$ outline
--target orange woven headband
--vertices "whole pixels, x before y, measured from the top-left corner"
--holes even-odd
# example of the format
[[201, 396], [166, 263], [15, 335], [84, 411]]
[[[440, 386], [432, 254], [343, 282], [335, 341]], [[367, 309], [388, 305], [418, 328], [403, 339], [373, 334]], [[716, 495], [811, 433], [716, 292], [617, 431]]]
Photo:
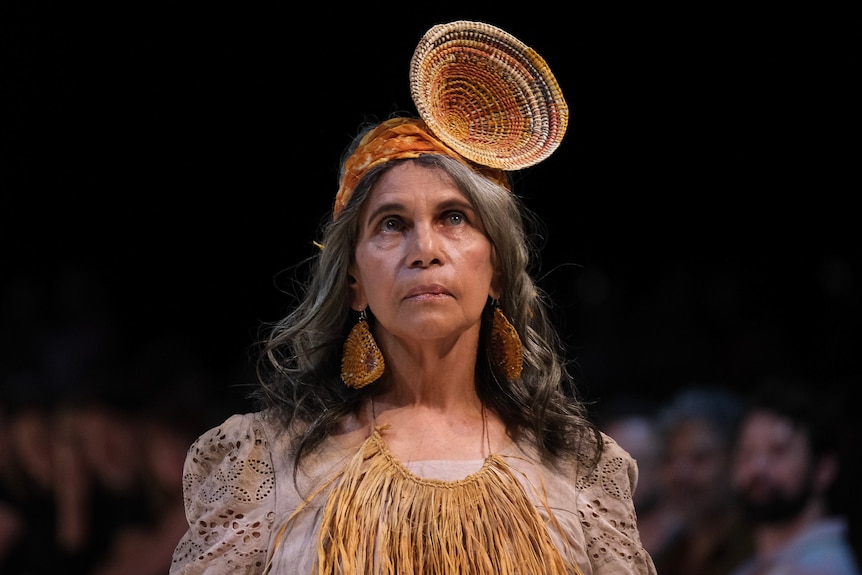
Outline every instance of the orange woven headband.
[[443, 154], [456, 159], [471, 168], [489, 177], [498, 183], [508, 187], [508, 181], [503, 171], [473, 164], [431, 134], [424, 122], [416, 118], [394, 118], [383, 122], [364, 136], [353, 153], [345, 162], [345, 171], [335, 201], [333, 212], [333, 219], [337, 219], [361, 179], [371, 168], [391, 160], [410, 158], [416, 158], [423, 154]]

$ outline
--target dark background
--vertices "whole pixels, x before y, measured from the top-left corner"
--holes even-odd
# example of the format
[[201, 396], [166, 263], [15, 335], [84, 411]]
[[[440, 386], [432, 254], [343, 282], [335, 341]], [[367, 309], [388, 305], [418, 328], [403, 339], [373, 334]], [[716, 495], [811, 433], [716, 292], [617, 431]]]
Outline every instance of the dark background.
[[586, 396], [603, 397], [631, 389], [661, 396], [691, 381], [718, 381], [742, 389], [769, 373], [791, 371], [839, 388], [860, 380], [860, 241], [858, 229], [858, 60], [844, 14], [784, 12], [586, 8], [527, 2], [503, 9], [497, 2], [450, 8], [438, 3], [284, 7], [248, 3], [116, 2], [105, 5], [13, 1], [2, 3], [2, 199], [3, 362], [12, 370], [47, 352], [46, 337], [99, 317], [118, 329], [122, 345], [131, 348], [171, 332], [196, 342], [201, 358], [214, 368], [213, 389], [219, 392], [234, 384], [258, 324], [279, 317], [290, 301], [276, 289], [276, 276], [312, 253], [316, 227], [333, 204], [338, 158], [363, 121], [413, 109], [408, 86], [408, 61], [421, 34], [434, 23], [465, 18], [497, 24], [540, 52], [552, 69], [570, 106], [571, 118], [563, 144], [549, 160], [516, 176], [516, 190], [547, 223], [541, 282], [552, 296]]

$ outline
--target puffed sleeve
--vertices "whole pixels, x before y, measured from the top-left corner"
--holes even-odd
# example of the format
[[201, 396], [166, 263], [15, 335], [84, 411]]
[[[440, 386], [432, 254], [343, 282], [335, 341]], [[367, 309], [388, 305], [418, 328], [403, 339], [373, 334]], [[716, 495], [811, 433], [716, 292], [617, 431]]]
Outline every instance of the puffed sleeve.
[[223, 424], [204, 433], [190, 446], [184, 466], [183, 487], [185, 510], [189, 528], [175, 548], [170, 575], [262, 574], [265, 568], [268, 542], [273, 528], [275, 503], [275, 489], [272, 458], [265, 426], [257, 414], [231, 415]]
[[592, 570], [592, 575], [655, 575], [656, 569], [652, 559], [642, 545], [636, 521], [636, 515], [632, 499], [632, 495], [637, 486], [638, 470], [635, 460], [610, 437], [605, 436], [605, 448], [596, 468], [588, 475], [580, 479], [580, 492], [581, 520], [586, 540], [586, 549]]

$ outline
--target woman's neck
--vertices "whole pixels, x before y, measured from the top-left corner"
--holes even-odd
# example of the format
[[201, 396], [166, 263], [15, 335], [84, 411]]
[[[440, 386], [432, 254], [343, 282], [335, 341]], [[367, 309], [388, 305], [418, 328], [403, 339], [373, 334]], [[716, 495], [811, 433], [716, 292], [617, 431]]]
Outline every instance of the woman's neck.
[[382, 429], [382, 436], [390, 452], [401, 461], [483, 459], [493, 451], [507, 444], [505, 429], [500, 420], [488, 412], [478, 399], [468, 403], [429, 404], [421, 402], [393, 403], [384, 395], [368, 402], [368, 416], [370, 429]]

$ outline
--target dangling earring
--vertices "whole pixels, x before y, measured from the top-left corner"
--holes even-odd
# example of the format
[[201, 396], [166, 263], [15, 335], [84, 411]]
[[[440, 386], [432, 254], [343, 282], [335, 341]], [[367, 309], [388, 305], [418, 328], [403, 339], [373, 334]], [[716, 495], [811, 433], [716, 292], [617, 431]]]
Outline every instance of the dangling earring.
[[523, 367], [523, 348], [521, 340], [516, 330], [503, 313], [498, 301], [493, 300], [494, 314], [491, 335], [491, 353], [494, 364], [501, 369], [509, 382], [516, 380], [521, 374]]
[[343, 345], [343, 352], [341, 366], [341, 377], [345, 384], [352, 388], [359, 389], [377, 380], [383, 374], [385, 366], [382, 354], [375, 341], [367, 323], [365, 309], [359, 312], [358, 321], [350, 331]]

